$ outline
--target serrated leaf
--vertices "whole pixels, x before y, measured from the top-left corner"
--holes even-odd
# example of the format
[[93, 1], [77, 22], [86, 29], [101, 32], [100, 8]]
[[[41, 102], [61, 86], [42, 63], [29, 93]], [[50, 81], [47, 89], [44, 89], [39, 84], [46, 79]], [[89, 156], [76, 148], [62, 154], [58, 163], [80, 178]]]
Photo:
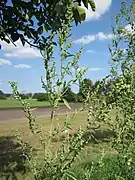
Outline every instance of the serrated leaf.
[[88, 2], [90, 5], [92, 10], [95, 11], [96, 10], [96, 6], [93, 0], [88, 0]]
[[79, 14], [79, 19], [80, 21], [78, 22], [84, 21], [86, 17], [86, 14], [85, 9], [80, 6], [79, 7], [78, 5], [77, 10]]
[[69, 104], [66, 99], [63, 99], [63, 101], [66, 107], [71, 110], [71, 108]]

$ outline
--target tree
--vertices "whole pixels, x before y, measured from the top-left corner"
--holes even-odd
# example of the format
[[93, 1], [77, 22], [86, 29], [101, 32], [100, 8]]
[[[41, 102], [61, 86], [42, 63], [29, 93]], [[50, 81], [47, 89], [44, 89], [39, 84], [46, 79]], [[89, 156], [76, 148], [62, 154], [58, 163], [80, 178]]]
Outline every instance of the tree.
[[86, 95], [83, 95], [89, 91], [91, 91], [93, 84], [92, 80], [86, 78], [80, 83], [79, 90], [79, 95], [80, 93], [83, 97]]
[[83, 98], [82, 94], [78, 93], [76, 96], [76, 102], [83, 102]]
[[92, 80], [85, 78], [83, 82], [85, 86], [86, 89], [91, 90], [91, 89], [93, 85], [93, 84]]
[[79, 93], [77, 95], [77, 101], [79, 102], [83, 102], [84, 99], [86, 99], [87, 93], [91, 91], [92, 91], [93, 84], [92, 80], [86, 78], [84, 79], [83, 80], [80, 84], [79, 87]]
[[32, 93], [26, 93], [26, 95], [28, 98], [32, 98]]
[[107, 87], [107, 83], [103, 84], [105, 83], [102, 84], [101, 82], [103, 81], [97, 80], [93, 86], [92, 89], [92, 91], [95, 91], [97, 88], [97, 94], [100, 95], [105, 94], [106, 89]]
[[22, 94], [24, 93], [20, 94], [20, 97], [23, 99], [27, 99], [30, 98], [26, 95], [28, 94]]
[[12, 94], [10, 93], [6, 93], [4, 94], [6, 98], [8, 98], [12, 96]]
[[[61, 26], [62, 20], [66, 21], [66, 17], [65, 15], [70, 2], [71, 1], [59, 0], [25, 0], [11, 0], [11, 3], [8, 2], [8, 0], [1, 0], [0, 3], [0, 40], [4, 41], [8, 43], [13, 42], [11, 43], [15, 43], [19, 38], [24, 46], [26, 41], [28, 43], [31, 45], [38, 47], [40, 46], [40, 51], [46, 40], [46, 33], [51, 30], [53, 31], [57, 31]], [[94, 12], [95, 10], [95, 4], [93, 0], [71, 0], [72, 4], [72, 11], [74, 20], [76, 24], [80, 23], [85, 20], [85, 10], [80, 6], [82, 1], [87, 9], [89, 4]]]
[[37, 99], [39, 101], [47, 101], [48, 99], [48, 97], [46, 93], [36, 93], [33, 95], [33, 99]]
[[68, 87], [67, 91], [64, 93], [63, 98], [67, 100], [69, 102], [75, 102], [76, 100], [76, 95], [73, 91], [72, 93], [71, 87]]
[[4, 92], [0, 90], [0, 98], [1, 100], [5, 100], [6, 98], [4, 93], [2, 93]]
[[0, 90], [0, 95], [3, 96], [4, 95], [3, 91]]

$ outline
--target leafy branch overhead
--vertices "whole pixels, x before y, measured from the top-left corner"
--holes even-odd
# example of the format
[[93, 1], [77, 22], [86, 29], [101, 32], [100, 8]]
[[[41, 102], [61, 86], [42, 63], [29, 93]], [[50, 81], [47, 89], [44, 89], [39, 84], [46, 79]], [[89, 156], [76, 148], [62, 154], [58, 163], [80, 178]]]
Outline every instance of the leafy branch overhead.
[[68, 1], [62, 0], [22, 0], [16, 1], [18, 0], [11, 0], [11, 3], [8, 2], [8, 0], [1, 0], [0, 3], [0, 40], [4, 41], [8, 43], [13, 42], [11, 43], [15, 43], [19, 38], [24, 46], [26, 41], [28, 43], [31, 45], [35, 44], [36, 48], [37, 46], [38, 48], [39, 44], [43, 44], [46, 40], [47, 32], [51, 30], [56, 31], [61, 27], [61, 25], [62, 21], [67, 19], [68, 17], [65, 16], [68, 7], [70, 2], [72, 2], [72, 14], [74, 22], [75, 20], [76, 25], [81, 22], [84, 21], [86, 16], [85, 11], [81, 6], [82, 2], [87, 9], [89, 4], [90, 5], [92, 10], [95, 11], [95, 5], [94, 0], [66, 0]]

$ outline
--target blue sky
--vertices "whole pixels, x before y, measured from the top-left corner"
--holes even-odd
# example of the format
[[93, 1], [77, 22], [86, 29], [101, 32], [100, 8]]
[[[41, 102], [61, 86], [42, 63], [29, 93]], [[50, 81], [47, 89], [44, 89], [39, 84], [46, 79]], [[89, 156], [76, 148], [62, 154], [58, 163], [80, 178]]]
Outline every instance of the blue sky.
[[[72, 31], [75, 39], [72, 49], [74, 51], [79, 49], [82, 43], [84, 44], [84, 50], [80, 60], [80, 66], [84, 68], [84, 66], [89, 68], [88, 72], [86, 73], [86, 77], [91, 79], [95, 81], [104, 77], [109, 73], [109, 66], [108, 61], [109, 63], [110, 58], [108, 50], [108, 44], [111, 43], [112, 37], [112, 33], [111, 26], [112, 22], [111, 17], [117, 13], [119, 9], [121, 4], [121, 0], [95, 0], [97, 6], [96, 13], [92, 13], [91, 10], [88, 11], [86, 21], [76, 27], [75, 24]], [[41, 87], [40, 77], [44, 75], [43, 62], [39, 52], [37, 50], [27, 47], [22, 47], [20, 42], [17, 42], [17, 49], [12, 45], [7, 44], [2, 42], [2, 50], [0, 50], [0, 90], [7, 92], [11, 92], [11, 89], [9, 85], [8, 81], [17, 81], [19, 84], [19, 88], [21, 91], [32, 92], [39, 92], [43, 91]]]

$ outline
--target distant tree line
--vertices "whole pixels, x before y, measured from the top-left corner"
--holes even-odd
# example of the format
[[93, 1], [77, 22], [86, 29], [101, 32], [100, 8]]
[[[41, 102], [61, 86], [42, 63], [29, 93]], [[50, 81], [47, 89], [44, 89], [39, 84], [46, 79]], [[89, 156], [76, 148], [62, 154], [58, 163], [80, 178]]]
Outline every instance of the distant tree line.
[[[48, 100], [47, 95], [46, 93], [42, 93], [38, 92], [40, 93], [21, 93], [20, 95], [22, 99], [37, 99], [39, 101], [47, 101]], [[10, 93], [4, 93], [1, 89], [0, 91], [0, 98], [1, 100], [5, 100], [9, 98], [12, 98], [12, 94]]]
[[[92, 80], [85, 78], [81, 84], [79, 86], [79, 91], [78, 93], [74, 93], [70, 87], [67, 89], [64, 88], [67, 86], [63, 87], [63, 97], [61, 98], [65, 99], [69, 102], [82, 102], [86, 97], [85, 98], [85, 93], [87, 94], [88, 91], [94, 91], [94, 90], [98, 85], [100, 82], [99, 80], [94, 83], [93, 84]], [[48, 101], [48, 98], [47, 93], [43, 93], [39, 92], [40, 93], [21, 93], [20, 95], [22, 99], [36, 99], [38, 101]], [[113, 83], [117, 83], [118, 79], [116, 80], [115, 81], [110, 79], [99, 89], [98, 94], [101, 95], [106, 95], [106, 94], [109, 90], [111, 88], [111, 84]], [[5, 100], [9, 98], [12, 98], [12, 94], [10, 93], [4, 93], [4, 92], [0, 90], [0, 98], [1, 100]], [[65, 83], [66, 85], [66, 82]]]

